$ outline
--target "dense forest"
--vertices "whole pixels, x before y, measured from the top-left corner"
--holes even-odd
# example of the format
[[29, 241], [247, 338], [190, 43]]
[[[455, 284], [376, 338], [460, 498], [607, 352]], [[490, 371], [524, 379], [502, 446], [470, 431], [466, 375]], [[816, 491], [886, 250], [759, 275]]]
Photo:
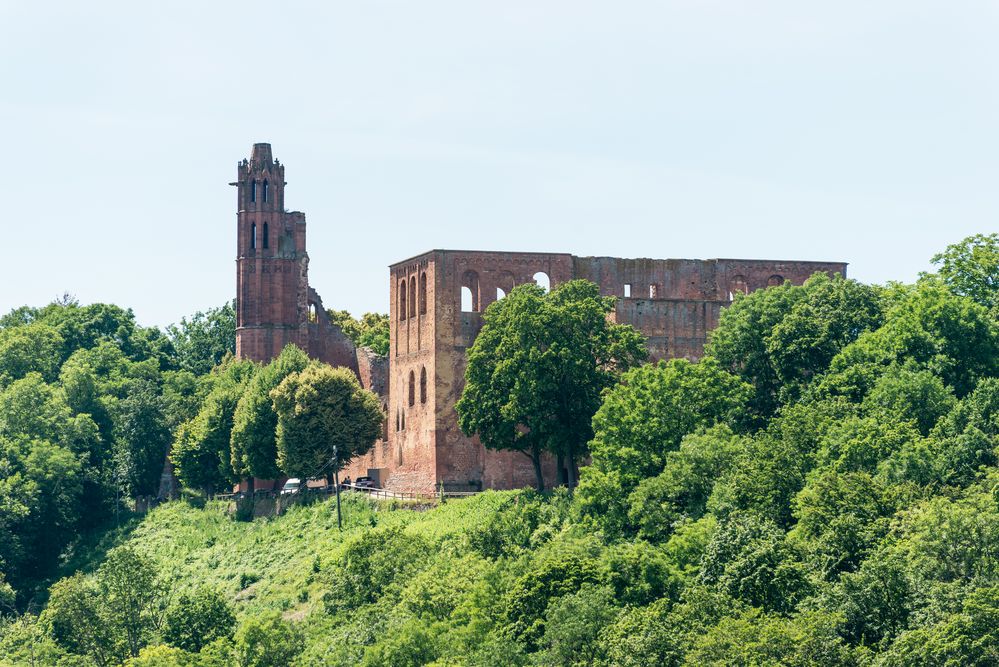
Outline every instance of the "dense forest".
[[[318, 499], [274, 518], [246, 520], [209, 495], [245, 474], [313, 471], [329, 452], [310, 449], [307, 429], [334, 422], [362, 452], [376, 418], [349, 421], [326, 404], [293, 405], [308, 384], [356, 400], [350, 414], [364, 413], [366, 398], [343, 376], [291, 348], [264, 367], [231, 359], [231, 307], [198, 314], [165, 331], [137, 326], [130, 311], [107, 305], [82, 306], [67, 298], [42, 308], [18, 308], [0, 323], [0, 664], [176, 666], [355, 665], [994, 665], [999, 655], [999, 234], [967, 238], [932, 258], [936, 269], [912, 284], [873, 285], [817, 274], [801, 286], [785, 284], [738, 297], [723, 313], [701, 360], [644, 363], [633, 332], [606, 321], [607, 302], [592, 287], [574, 281], [551, 291], [522, 286], [486, 309], [484, 329], [472, 349], [459, 423], [489, 446], [561, 458], [569, 471], [565, 486], [547, 491], [490, 492], [428, 508], [346, 494], [342, 533], [330, 502]], [[186, 489], [183, 499], [136, 515], [134, 499], [155, 495], [167, 450]], [[353, 334], [377, 346], [379, 317], [356, 319]], [[309, 409], [316, 418], [296, 423], [290, 415]]]

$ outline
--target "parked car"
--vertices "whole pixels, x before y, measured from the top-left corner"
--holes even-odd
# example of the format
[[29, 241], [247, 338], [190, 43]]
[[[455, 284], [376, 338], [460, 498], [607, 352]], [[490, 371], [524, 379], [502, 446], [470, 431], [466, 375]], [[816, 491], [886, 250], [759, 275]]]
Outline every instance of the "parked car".
[[301, 487], [301, 480], [298, 478], [289, 478], [286, 482], [281, 490], [281, 495], [293, 494], [298, 493]]
[[354, 487], [359, 488], [376, 488], [375, 481], [370, 477], [366, 476], [362, 476], [357, 478], [353, 485]]

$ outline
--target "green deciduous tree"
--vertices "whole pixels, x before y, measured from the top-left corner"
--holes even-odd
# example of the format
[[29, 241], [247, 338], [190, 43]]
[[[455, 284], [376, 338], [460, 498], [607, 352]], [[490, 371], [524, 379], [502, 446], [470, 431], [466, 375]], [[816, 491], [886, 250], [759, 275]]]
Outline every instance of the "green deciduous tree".
[[979, 234], [968, 237], [956, 244], [948, 246], [945, 251], [934, 256], [931, 261], [939, 267], [939, 275], [946, 285], [957, 294], [968, 297], [987, 308], [999, 308], [999, 233], [986, 234]]
[[270, 394], [288, 375], [305, 369], [311, 363], [308, 357], [301, 349], [289, 344], [276, 359], [259, 370], [248, 383], [238, 403], [234, 413], [231, 440], [231, 461], [234, 474], [239, 478], [247, 478], [252, 482], [252, 478], [273, 479], [281, 474], [277, 462], [277, 450], [276, 437], [277, 419]]
[[384, 356], [389, 353], [389, 319], [387, 314], [377, 313], [365, 313], [360, 320], [354, 319], [347, 310], [327, 310], [328, 315], [333, 322], [340, 327], [356, 346], [369, 348], [378, 354]]
[[278, 611], [266, 611], [246, 619], [239, 627], [235, 635], [235, 653], [236, 664], [240, 667], [287, 667], [301, 651], [303, 646], [302, 632], [292, 624], [282, 619]]
[[182, 594], [167, 610], [164, 617], [162, 634], [164, 641], [172, 646], [192, 652], [199, 652], [205, 646], [220, 638], [231, 638], [235, 628], [235, 617], [232, 605], [219, 591], [203, 586], [192, 595]]
[[484, 315], [484, 326], [469, 351], [463, 394], [456, 406], [460, 428], [468, 435], [477, 434], [486, 448], [519, 450], [532, 456], [539, 490], [545, 487], [539, 458], [544, 450], [565, 459], [569, 472], [568, 487], [575, 487], [575, 464], [586, 452], [586, 444], [592, 437], [591, 421], [600, 403], [601, 391], [613, 385], [622, 372], [643, 361], [647, 353], [641, 335], [632, 327], [610, 323], [606, 317], [613, 307], [613, 298], [601, 297], [597, 285], [580, 280], [560, 284], [549, 293], [533, 283], [518, 286], [506, 297], [489, 305]]
[[381, 433], [383, 416], [378, 398], [375, 394], [362, 388], [355, 374], [346, 368], [334, 368], [324, 364], [314, 363], [302, 371], [288, 375], [271, 393], [274, 409], [278, 416], [277, 433], [278, 465], [286, 474], [304, 479], [316, 476], [322, 470], [331, 478], [333, 471], [352, 458], [367, 453]]
[[182, 318], [179, 324], [171, 325], [166, 329], [176, 353], [178, 366], [183, 369], [201, 375], [208, 373], [211, 369], [220, 363], [225, 356], [235, 354], [236, 318], [232, 302], [205, 312], [197, 312], [189, 318]]

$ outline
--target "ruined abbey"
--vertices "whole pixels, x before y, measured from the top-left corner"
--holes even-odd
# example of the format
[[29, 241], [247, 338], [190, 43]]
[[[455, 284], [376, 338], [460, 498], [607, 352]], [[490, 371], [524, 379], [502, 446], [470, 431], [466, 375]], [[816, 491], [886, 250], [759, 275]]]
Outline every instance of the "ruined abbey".
[[[652, 359], [700, 357], [709, 331], [717, 324], [721, 308], [730, 303], [734, 295], [789, 281], [798, 285], [815, 272], [846, 274], [846, 263], [828, 262], [716, 259], [706, 260], [579, 257], [568, 254], [447, 250], [432, 250], [389, 265], [390, 349], [388, 359], [354, 345], [328, 317], [318, 293], [309, 285], [305, 214], [285, 211], [284, 165], [273, 159], [270, 144], [254, 144], [250, 158], [238, 164], [237, 268], [237, 356], [267, 362], [292, 342], [317, 359], [352, 369], [365, 387], [380, 395], [387, 426], [370, 454], [352, 461], [343, 474], [354, 477], [369, 475], [387, 489], [431, 492], [441, 484], [451, 491], [530, 486], [534, 479], [530, 460], [521, 453], [490, 451], [458, 429], [454, 406], [462, 390], [466, 352], [482, 326], [482, 311], [517, 285], [534, 281], [549, 287], [580, 277], [597, 283], [603, 294], [617, 297], [613, 319], [633, 325], [647, 337]], [[545, 473], [551, 482], [559, 478], [550, 460]]]

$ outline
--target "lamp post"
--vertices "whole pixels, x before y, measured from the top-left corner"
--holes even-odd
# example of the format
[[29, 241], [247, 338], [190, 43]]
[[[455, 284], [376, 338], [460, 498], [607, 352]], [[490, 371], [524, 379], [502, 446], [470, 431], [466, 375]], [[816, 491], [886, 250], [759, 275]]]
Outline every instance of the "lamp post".
[[333, 445], [333, 462], [336, 500], [338, 528], [342, 532], [342, 521], [340, 495], [339, 481], [338, 472], [339, 468], [338, 461], [338, 449], [336, 444]]

